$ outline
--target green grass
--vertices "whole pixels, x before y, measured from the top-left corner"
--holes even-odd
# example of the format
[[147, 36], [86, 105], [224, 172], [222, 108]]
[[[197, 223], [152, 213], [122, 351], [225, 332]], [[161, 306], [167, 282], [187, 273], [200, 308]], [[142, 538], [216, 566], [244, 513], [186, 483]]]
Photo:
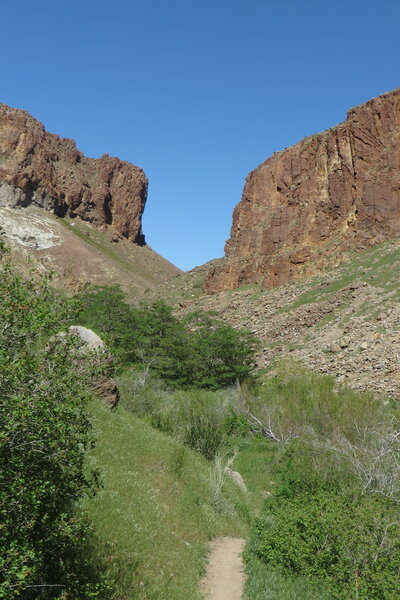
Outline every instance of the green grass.
[[[110, 577], [116, 584], [113, 600], [201, 600], [199, 584], [205, 569], [208, 543], [211, 539], [227, 535], [248, 537], [254, 517], [261, 513], [264, 499], [273, 492], [275, 484], [271, 470], [271, 465], [278, 449], [276, 445], [261, 437], [231, 437], [225, 452], [218, 454], [215, 460], [207, 460], [183, 444], [171, 433], [167, 435], [155, 429], [145, 420], [149, 417], [138, 417], [122, 405], [131, 406], [125, 397], [121, 406], [112, 412], [97, 401], [91, 407], [95, 432], [98, 440], [97, 447], [89, 456], [89, 464], [100, 469], [103, 485], [97, 496], [85, 500], [83, 506], [92, 521], [98, 554]], [[257, 595], [266, 572], [265, 568], [255, 569], [254, 561], [249, 561], [248, 599], [254, 600], [265, 597]], [[222, 488], [220, 492], [221, 472], [219, 468], [233, 452], [237, 452], [232, 468], [242, 474], [248, 491], [244, 492], [225, 474], [222, 478]], [[282, 590], [292, 589], [285, 578], [268, 571], [268, 589], [275, 590], [279, 580]], [[226, 405], [231, 399], [232, 391], [214, 393], [215, 402]], [[194, 401], [197, 393], [188, 393], [187, 401]], [[175, 401], [181, 400], [182, 393], [174, 393]], [[299, 600], [307, 600], [312, 596], [298, 595]], [[291, 600], [291, 595], [276, 597]]]
[[[356, 280], [365, 282], [374, 287], [380, 287], [390, 292], [398, 290], [398, 283], [400, 276], [400, 248], [393, 247], [391, 242], [386, 242], [371, 249], [365, 250], [357, 254], [353, 254], [350, 261], [338, 268], [331, 271], [331, 281], [327, 281], [327, 276], [316, 276], [307, 282], [307, 290], [292, 303], [282, 307], [281, 312], [288, 312], [302, 306], [330, 299], [336, 293], [348, 286]], [[291, 285], [296, 286], [296, 282]]]
[[299, 577], [295, 578], [289, 578], [281, 572], [273, 569], [261, 562], [251, 557], [247, 564], [247, 570], [248, 578], [245, 587], [243, 600], [331, 600], [331, 595], [318, 586], [309, 584], [305, 579]]
[[111, 577], [118, 581], [114, 598], [120, 600], [183, 600], [199, 598], [199, 581], [204, 568], [208, 541], [221, 535], [245, 535], [246, 528], [238, 512], [244, 493], [230, 480], [225, 481], [221, 496], [216, 495], [214, 465], [173, 439], [157, 431], [140, 419], [122, 408], [113, 412], [97, 403], [92, 407], [95, 430], [98, 438], [97, 449], [90, 455], [90, 463], [101, 470], [104, 487], [96, 497], [86, 500], [84, 506], [93, 522], [100, 553], [104, 559]]
[[251, 437], [238, 443], [239, 452], [233, 464], [233, 469], [237, 471], [242, 475], [249, 493], [246, 498], [247, 508], [252, 517], [259, 514], [264, 503], [264, 499], [274, 491], [275, 485], [274, 477], [271, 470], [272, 461], [278, 449], [276, 445], [262, 437]]
[[292, 304], [285, 306], [281, 309], [281, 312], [288, 312], [304, 305], [307, 305], [322, 301], [327, 300], [336, 293], [354, 281], [354, 277], [351, 273], [347, 275], [342, 277], [325, 286], [321, 289], [320, 285], [321, 279], [313, 279], [309, 290], [299, 296]]
[[[290, 572], [273, 569], [259, 561], [253, 546], [256, 542], [254, 518], [263, 514], [265, 499], [273, 493], [279, 483], [276, 467], [286, 446], [239, 429], [225, 436], [222, 448], [213, 460], [207, 460], [185, 444], [187, 428], [191, 420], [208, 419], [207, 423], [226, 427], [226, 418], [245, 404], [261, 420], [265, 419], [265, 406], [269, 407], [274, 431], [285, 438], [288, 433], [309, 435], [311, 429], [324, 440], [340, 431], [352, 439], [353, 423], [383, 422], [387, 410], [396, 415], [395, 405], [386, 407], [370, 395], [358, 393], [339, 385], [332, 378], [310, 372], [293, 362], [276, 365], [274, 378], [260, 379], [256, 386], [215, 392], [168, 391], [151, 381], [140, 389], [132, 373], [118, 379], [122, 395], [121, 405], [113, 412], [96, 402], [91, 408], [98, 443], [88, 460], [102, 472], [103, 487], [97, 496], [83, 502], [93, 523], [99, 551], [111, 578], [117, 582], [113, 600], [200, 600], [199, 583], [205, 568], [208, 542], [216, 537], [229, 535], [250, 538], [245, 552], [248, 578], [244, 600], [329, 600], [330, 596], [301, 578], [290, 577]], [[222, 471], [227, 459], [234, 454], [235, 458], [231, 468], [241, 474], [247, 489], [243, 491]], [[162, 414], [166, 433], [150, 426], [155, 416]]]

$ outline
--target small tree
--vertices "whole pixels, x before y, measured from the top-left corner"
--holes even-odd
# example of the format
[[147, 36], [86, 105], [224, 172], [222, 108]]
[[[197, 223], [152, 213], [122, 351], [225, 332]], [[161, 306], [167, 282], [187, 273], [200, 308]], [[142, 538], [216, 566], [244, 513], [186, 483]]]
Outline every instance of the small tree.
[[173, 309], [162, 301], [158, 301], [152, 304], [131, 307], [125, 302], [123, 293], [118, 286], [87, 289], [80, 298], [81, 306], [80, 320], [82, 324], [92, 328], [106, 339], [123, 364], [133, 364], [143, 367], [147, 373], [149, 368], [174, 388], [196, 388], [217, 389], [229, 386], [250, 376], [255, 369], [254, 356], [256, 341], [253, 335], [245, 330], [237, 330], [223, 323], [207, 313], [199, 312], [193, 313], [183, 320], [179, 320], [173, 313]]
[[193, 339], [193, 351], [195, 358], [195, 364], [192, 383], [201, 388], [218, 389], [230, 386], [251, 376], [255, 367], [254, 356], [256, 344], [256, 338], [249, 332], [242, 329], [236, 329], [220, 321], [214, 317], [206, 313], [197, 312], [189, 316], [186, 321], [186, 325], [192, 333]]

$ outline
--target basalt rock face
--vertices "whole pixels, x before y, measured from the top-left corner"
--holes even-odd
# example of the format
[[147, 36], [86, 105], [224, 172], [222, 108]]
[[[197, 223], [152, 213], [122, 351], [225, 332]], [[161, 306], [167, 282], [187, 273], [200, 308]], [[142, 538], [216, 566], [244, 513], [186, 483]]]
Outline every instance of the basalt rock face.
[[265, 287], [275, 287], [339, 264], [349, 251], [357, 251], [400, 235], [400, 88], [374, 99], [349, 111], [345, 122], [332, 129], [305, 139], [291, 148], [275, 154], [251, 173], [247, 178], [241, 202], [235, 208], [230, 238], [225, 246], [225, 260], [211, 271], [203, 289], [209, 294], [256, 282]]
[[123, 236], [140, 245], [144, 245], [144, 237], [142, 233], [141, 220], [147, 196], [147, 180], [142, 169], [127, 162], [105, 155], [98, 159], [86, 158], [76, 147], [75, 142], [46, 132], [44, 126], [26, 112], [0, 104], [0, 206], [26, 206], [32, 204], [45, 208], [60, 216], [79, 217], [97, 227], [111, 226]]

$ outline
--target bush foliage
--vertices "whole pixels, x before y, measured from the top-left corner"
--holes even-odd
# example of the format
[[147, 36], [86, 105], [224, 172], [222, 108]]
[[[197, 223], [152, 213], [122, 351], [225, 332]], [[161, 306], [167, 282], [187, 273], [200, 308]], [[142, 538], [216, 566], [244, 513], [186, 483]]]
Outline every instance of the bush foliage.
[[160, 301], [147, 305], [131, 307], [124, 301], [124, 295], [118, 286], [89, 288], [82, 293], [80, 299], [82, 309], [80, 315], [81, 323], [91, 328], [105, 339], [123, 364], [139, 365], [145, 370], [150, 370], [175, 389], [200, 388], [215, 390], [229, 386], [250, 376], [254, 370], [255, 338], [246, 330], [237, 330], [206, 313], [196, 312], [179, 321], [173, 314], [173, 308]]
[[277, 377], [268, 381], [257, 393], [244, 392], [243, 402], [255, 413], [268, 431], [276, 432], [275, 439], [281, 439], [281, 451], [276, 454], [275, 477], [279, 483], [274, 494], [265, 501], [263, 515], [256, 520], [252, 550], [254, 558], [273, 568], [283, 568], [293, 576], [301, 576], [327, 587], [334, 599], [355, 598], [362, 600], [395, 600], [398, 596], [398, 583], [400, 579], [400, 531], [398, 481], [399, 431], [395, 405], [383, 402], [369, 394], [358, 393], [336, 384], [333, 379], [311, 373], [292, 364], [290, 369], [278, 369]]
[[[295, 471], [292, 463], [291, 469], [287, 469], [278, 493], [266, 501], [264, 517], [258, 519], [256, 527], [257, 546], [256, 555], [270, 565], [276, 567], [285, 567], [291, 574], [306, 576], [309, 580], [322, 582], [330, 588], [333, 598], [357, 598], [366, 600], [379, 599], [393, 600], [397, 597], [400, 572], [400, 531], [397, 507], [385, 498], [377, 496], [363, 495], [358, 488], [350, 486], [327, 485], [326, 477], [319, 480], [314, 472], [309, 478], [302, 468], [301, 483], [294, 477]], [[303, 447], [298, 447], [295, 451], [308, 451]]]
[[23, 280], [7, 265], [0, 268], [0, 544], [0, 598], [43, 599], [69, 598], [79, 600], [106, 596], [106, 589], [95, 577], [85, 557], [88, 528], [82, 519], [77, 519], [74, 510], [76, 500], [96, 489], [97, 473], [87, 471], [84, 466], [85, 451], [93, 444], [90, 422], [86, 410], [86, 384], [89, 376], [83, 367], [78, 373], [71, 368], [71, 346], [73, 342], [67, 338], [61, 343], [47, 341], [65, 324], [75, 307], [53, 293], [48, 281]]

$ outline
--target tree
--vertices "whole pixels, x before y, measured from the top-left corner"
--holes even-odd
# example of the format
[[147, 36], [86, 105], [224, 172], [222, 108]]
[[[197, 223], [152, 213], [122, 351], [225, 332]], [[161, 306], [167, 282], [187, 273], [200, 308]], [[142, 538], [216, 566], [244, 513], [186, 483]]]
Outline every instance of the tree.
[[242, 329], [236, 329], [220, 321], [210, 314], [199, 312], [189, 314], [186, 320], [186, 325], [192, 333], [193, 339], [193, 349], [195, 360], [195, 366], [193, 370], [193, 382], [196, 382], [198, 388], [218, 389], [230, 386], [251, 376], [255, 367], [254, 356], [256, 344], [256, 339], [249, 331]]
[[137, 327], [138, 323], [134, 313], [129, 306], [124, 300], [125, 296], [119, 285], [111, 286], [95, 286], [87, 287], [81, 294], [79, 298], [79, 323], [96, 331], [112, 350], [116, 356], [123, 362], [131, 361], [130, 349], [136, 346]]
[[220, 389], [242, 381], [252, 375], [255, 367], [254, 358], [256, 340], [249, 331], [236, 329], [220, 321], [210, 314], [198, 311], [181, 320], [173, 314], [173, 308], [162, 301], [131, 307], [125, 302], [123, 293], [117, 285], [87, 289], [80, 299], [82, 310], [80, 316], [81, 323], [93, 329], [106, 338], [114, 352], [123, 364], [145, 365], [145, 370], [149, 368], [175, 389], [190, 388]]

